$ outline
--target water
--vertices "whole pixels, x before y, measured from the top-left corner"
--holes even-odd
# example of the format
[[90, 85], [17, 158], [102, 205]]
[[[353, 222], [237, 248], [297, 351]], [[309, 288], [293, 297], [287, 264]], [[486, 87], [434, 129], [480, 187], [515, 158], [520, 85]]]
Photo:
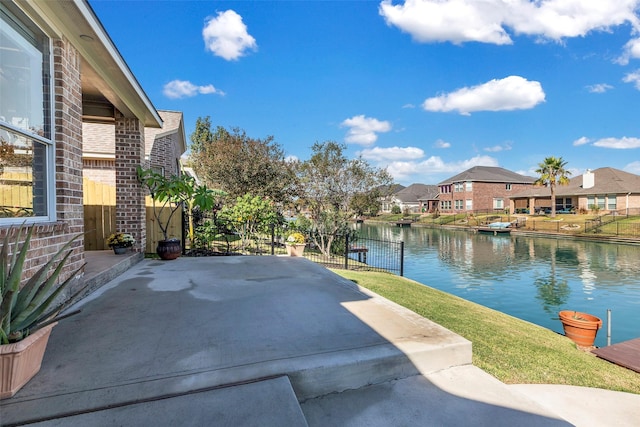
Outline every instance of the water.
[[359, 224], [361, 236], [384, 240], [403, 240], [405, 244], [405, 277], [561, 333], [563, 328], [558, 318], [559, 310], [576, 310], [600, 317], [604, 323], [596, 338], [596, 346], [605, 346], [607, 342], [606, 309], [612, 309], [612, 343], [640, 337], [640, 246], [584, 241], [508, 235], [476, 234], [464, 231], [415, 227], [399, 227], [383, 225]]

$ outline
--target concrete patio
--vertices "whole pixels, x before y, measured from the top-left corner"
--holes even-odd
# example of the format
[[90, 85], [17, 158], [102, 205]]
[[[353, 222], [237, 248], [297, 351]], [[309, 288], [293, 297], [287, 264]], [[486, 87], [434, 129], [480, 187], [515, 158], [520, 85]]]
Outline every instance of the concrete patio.
[[86, 276], [96, 290], [73, 308], [82, 312], [62, 321], [52, 333], [40, 373], [11, 399], [0, 401], [0, 425], [80, 426], [178, 426], [274, 426], [507, 425], [511, 426], [632, 425], [640, 416], [640, 395], [558, 386], [507, 386], [471, 364], [471, 343], [446, 329], [364, 289], [307, 260], [288, 256], [183, 258], [167, 262], [115, 256], [102, 252], [89, 255]]

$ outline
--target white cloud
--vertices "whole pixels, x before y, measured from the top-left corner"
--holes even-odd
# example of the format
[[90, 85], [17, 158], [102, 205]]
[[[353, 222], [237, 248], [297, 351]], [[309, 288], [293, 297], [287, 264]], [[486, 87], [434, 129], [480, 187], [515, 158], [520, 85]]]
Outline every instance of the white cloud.
[[559, 41], [564, 38], [584, 36], [592, 31], [607, 31], [616, 26], [629, 23], [636, 29], [640, 28], [637, 18], [634, 13], [638, 5], [637, 0], [598, 1], [570, 0], [483, 0], [407, 0], [402, 4], [393, 5], [392, 0], [383, 0], [379, 7], [379, 12], [385, 19], [388, 25], [392, 25], [409, 34], [418, 42], [442, 42], [447, 41], [458, 44], [472, 41], [502, 45], [514, 43], [506, 29], [516, 34], [522, 34]]
[[640, 90], [640, 69], [639, 69], [635, 71], [627, 74], [622, 80], [626, 83], [633, 83], [638, 90]]
[[451, 146], [451, 144], [450, 143], [440, 139], [436, 141], [434, 145], [437, 148], [450, 148]]
[[498, 166], [497, 160], [489, 156], [477, 156], [470, 159], [455, 162], [447, 163], [437, 156], [432, 156], [422, 161], [399, 161], [391, 162], [387, 167], [387, 171], [393, 176], [396, 181], [420, 181], [424, 182], [426, 176], [430, 176], [447, 175], [443, 179], [461, 172], [474, 166]]
[[195, 96], [199, 94], [215, 94], [224, 95], [224, 92], [217, 89], [212, 85], [198, 86], [188, 81], [178, 80], [174, 80], [164, 85], [163, 90], [163, 94], [167, 97], [173, 99], [177, 99]]
[[208, 18], [202, 33], [206, 49], [214, 53], [214, 55], [221, 57], [227, 60], [237, 60], [239, 57], [244, 56], [247, 50], [257, 50], [257, 45], [255, 39], [247, 31], [247, 26], [242, 22], [242, 17], [232, 10], [228, 10], [224, 12], [218, 12], [217, 16]]
[[490, 147], [486, 147], [485, 146], [484, 151], [491, 152], [495, 152], [508, 151], [512, 148], [510, 143], [506, 143], [502, 145], [497, 145]]
[[388, 161], [395, 161], [407, 159], [418, 159], [424, 157], [424, 152], [422, 149], [415, 147], [399, 147], [395, 146], [395, 147], [384, 148], [376, 147], [368, 149], [364, 149], [358, 153], [364, 159], [380, 163], [384, 163]]
[[622, 169], [625, 171], [630, 173], [639, 174], [640, 176], [640, 161], [636, 161], [627, 165]]
[[584, 136], [574, 141], [573, 142], [573, 146], [579, 146], [584, 145], [591, 142], [591, 139], [588, 138]]
[[407, 0], [402, 4], [393, 5], [391, 0], [385, 0], [380, 3], [379, 12], [385, 19], [387, 24], [396, 26], [401, 30], [410, 34], [418, 42], [440, 42], [449, 41], [456, 44], [472, 41], [477, 41], [498, 44], [511, 44], [512, 42], [509, 36], [501, 25], [503, 12], [494, 6], [492, 1], [460, 0], [449, 1], [433, 0]]
[[590, 85], [586, 87], [589, 92], [594, 93], [603, 93], [611, 89], [613, 89], [613, 86], [603, 83], [598, 84]]
[[285, 157], [285, 162], [290, 163], [295, 163], [299, 161], [299, 159], [297, 156], [293, 155], [289, 155]]
[[540, 83], [536, 81], [529, 81], [519, 76], [510, 76], [503, 79], [495, 79], [480, 85], [462, 88], [450, 93], [426, 99], [423, 104], [423, 108], [428, 111], [439, 111], [446, 112], [456, 110], [465, 116], [476, 111], [503, 111], [532, 108], [538, 104], [545, 101], [545, 94]]
[[615, 61], [621, 65], [627, 65], [630, 59], [636, 59], [640, 58], [640, 38], [635, 38], [628, 41], [625, 45], [623, 49], [623, 54]]
[[380, 121], [374, 118], [368, 118], [363, 115], [359, 115], [345, 120], [341, 123], [341, 127], [348, 127], [349, 129], [345, 138], [345, 142], [363, 145], [371, 145], [376, 141], [378, 137], [377, 133], [387, 132], [391, 130], [391, 124], [387, 121]]
[[618, 138], [614, 138], [610, 137], [601, 139], [593, 143], [594, 146], [606, 148], [619, 149], [631, 149], [640, 148], [640, 138], [626, 137]]

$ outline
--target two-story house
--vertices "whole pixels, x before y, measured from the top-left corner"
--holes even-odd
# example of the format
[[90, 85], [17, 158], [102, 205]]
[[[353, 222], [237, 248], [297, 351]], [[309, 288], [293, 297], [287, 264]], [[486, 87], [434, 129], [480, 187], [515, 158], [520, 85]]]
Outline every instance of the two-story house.
[[509, 208], [510, 196], [532, 187], [536, 179], [532, 177], [525, 176], [499, 167], [475, 166], [439, 183], [439, 212], [444, 213], [451, 213], [481, 211], [503, 211]]

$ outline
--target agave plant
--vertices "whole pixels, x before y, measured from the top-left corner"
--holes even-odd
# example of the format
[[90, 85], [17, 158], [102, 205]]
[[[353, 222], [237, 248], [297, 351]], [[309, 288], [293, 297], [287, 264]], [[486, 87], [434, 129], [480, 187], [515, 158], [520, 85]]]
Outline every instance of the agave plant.
[[[70, 246], [80, 235], [75, 236], [68, 242], [21, 287], [23, 276], [23, 268], [34, 226], [28, 227], [20, 251], [18, 247], [25, 227], [20, 225], [13, 244], [13, 253], [9, 256], [9, 237], [11, 230], [7, 232], [0, 250], [0, 344], [6, 344], [19, 341], [27, 337], [30, 333], [55, 321], [55, 317], [62, 308], [64, 304], [57, 304], [52, 310], [50, 307], [56, 298], [84, 266], [83, 265], [66, 279], [57, 289], [51, 291], [66, 262], [72, 253]], [[58, 263], [53, 272], [48, 274], [65, 251], [67, 252]]]

